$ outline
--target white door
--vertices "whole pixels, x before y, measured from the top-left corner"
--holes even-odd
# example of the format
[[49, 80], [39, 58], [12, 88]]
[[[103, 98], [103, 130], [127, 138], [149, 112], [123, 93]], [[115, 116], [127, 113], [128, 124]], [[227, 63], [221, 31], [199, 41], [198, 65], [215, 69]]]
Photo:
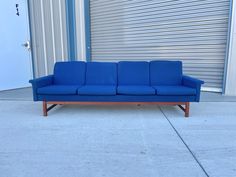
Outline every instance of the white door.
[[29, 41], [28, 19], [27, 8], [27, 0], [2, 0], [0, 7], [0, 90], [4, 90], [20, 88], [29, 86], [28, 80], [32, 77], [30, 52], [27, 47], [27, 41]]

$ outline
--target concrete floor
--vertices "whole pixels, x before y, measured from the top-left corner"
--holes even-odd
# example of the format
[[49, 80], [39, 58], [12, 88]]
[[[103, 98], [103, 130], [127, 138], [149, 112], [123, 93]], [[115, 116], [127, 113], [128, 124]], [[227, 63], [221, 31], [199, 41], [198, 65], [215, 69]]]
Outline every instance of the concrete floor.
[[[16, 99], [9, 97], [19, 95], [17, 94], [0, 94], [0, 177], [105, 177], [203, 177], [207, 176], [214, 177], [236, 177], [236, 102], [210, 102], [207, 100], [204, 102], [191, 104], [191, 117], [187, 119], [183, 117], [183, 113], [177, 107], [167, 106], [143, 105], [137, 106], [59, 106], [50, 112], [48, 118], [41, 117], [41, 104], [28, 101], [23, 96], [25, 92], [21, 90], [22, 94]], [[2, 95], [5, 95], [4, 100]]]
[[32, 88], [30, 87], [27, 88], [15, 89], [12, 90], [0, 91], [0, 100], [11, 100], [20, 101], [18, 100], [25, 101], [29, 101], [33, 100], [32, 95]]

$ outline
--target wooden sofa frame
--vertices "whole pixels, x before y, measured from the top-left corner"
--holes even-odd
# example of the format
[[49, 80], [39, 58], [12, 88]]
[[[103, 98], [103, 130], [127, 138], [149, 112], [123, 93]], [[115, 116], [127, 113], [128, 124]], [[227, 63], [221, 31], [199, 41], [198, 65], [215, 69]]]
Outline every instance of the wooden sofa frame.
[[[179, 106], [181, 110], [183, 110], [186, 118], [189, 117], [190, 106], [190, 102], [73, 102], [55, 101], [43, 101], [43, 114], [45, 117], [49, 114], [47, 113], [56, 106], [59, 105], [73, 105], [77, 104], [84, 105], [135, 105], [145, 104], [158, 105], [166, 105]], [[48, 108], [48, 104], [50, 105]]]

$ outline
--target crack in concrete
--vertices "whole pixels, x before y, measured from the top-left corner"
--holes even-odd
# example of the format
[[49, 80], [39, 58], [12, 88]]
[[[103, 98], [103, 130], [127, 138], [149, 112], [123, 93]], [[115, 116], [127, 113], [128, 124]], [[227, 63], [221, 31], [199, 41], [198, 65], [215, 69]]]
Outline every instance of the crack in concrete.
[[180, 134], [174, 126], [170, 120], [164, 112], [160, 106], [158, 106], [160, 110], [170, 125], [177, 135], [188, 150], [192, 156], [199, 166], [203, 171], [207, 177], [210, 177], [208, 173], [206, 171], [201, 163], [197, 158], [193, 152], [184, 140]]

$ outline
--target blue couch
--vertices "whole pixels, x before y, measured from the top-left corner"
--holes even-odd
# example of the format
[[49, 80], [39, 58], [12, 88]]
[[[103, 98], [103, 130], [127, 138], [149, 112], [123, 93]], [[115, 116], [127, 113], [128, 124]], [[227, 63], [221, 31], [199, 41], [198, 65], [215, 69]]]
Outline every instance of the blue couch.
[[[57, 62], [54, 67], [54, 74], [29, 81], [32, 84], [34, 101], [43, 101], [43, 108], [44, 116], [47, 116], [47, 112], [58, 104], [106, 104], [104, 103], [112, 104], [142, 104], [146, 103], [151, 104], [178, 105], [185, 113], [185, 117], [189, 117], [189, 102], [199, 102], [201, 85], [205, 82], [188, 76], [183, 75], [182, 68], [182, 62], [178, 61], [153, 61], [149, 62], [141, 61], [122, 61], [117, 63], [99, 62], [92, 62], [73, 61], [69, 62]], [[47, 106], [49, 103], [50, 107]]]

